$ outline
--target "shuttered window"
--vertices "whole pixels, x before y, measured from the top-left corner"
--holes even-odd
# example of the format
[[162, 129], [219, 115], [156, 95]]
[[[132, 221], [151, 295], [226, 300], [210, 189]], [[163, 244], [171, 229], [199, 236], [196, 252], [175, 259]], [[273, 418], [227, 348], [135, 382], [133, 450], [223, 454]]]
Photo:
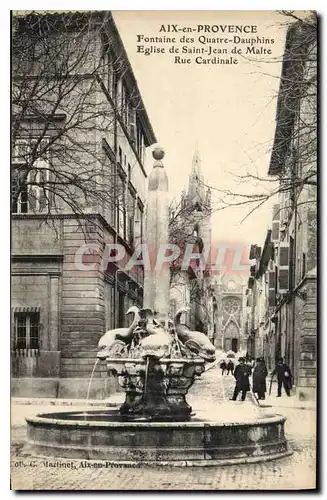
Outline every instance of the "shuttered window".
[[273, 207], [273, 211], [272, 226], [271, 240], [274, 242], [278, 242], [280, 238], [280, 205], [276, 203]]
[[287, 293], [289, 290], [290, 281], [289, 270], [289, 248], [288, 244], [281, 244], [279, 249], [278, 284], [278, 293], [283, 294]]
[[40, 317], [39, 313], [14, 313], [14, 329], [13, 350], [16, 355], [24, 356], [36, 354], [39, 349], [39, 345], [40, 321]]
[[17, 214], [41, 212], [46, 208], [49, 196], [47, 193], [47, 183], [49, 182], [50, 174], [48, 159], [49, 153], [47, 149], [48, 139], [43, 139], [39, 142], [38, 139], [19, 139], [15, 141], [12, 156], [13, 171], [12, 180], [12, 212]]

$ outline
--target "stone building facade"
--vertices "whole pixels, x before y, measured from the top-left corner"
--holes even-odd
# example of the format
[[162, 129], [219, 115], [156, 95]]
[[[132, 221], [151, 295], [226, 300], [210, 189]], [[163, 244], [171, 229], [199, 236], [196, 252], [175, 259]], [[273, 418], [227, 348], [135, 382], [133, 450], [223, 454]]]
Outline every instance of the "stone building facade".
[[215, 302], [217, 305], [216, 311], [215, 344], [217, 348], [225, 352], [232, 351], [239, 354], [246, 354], [247, 350], [247, 338], [245, 326], [246, 314], [246, 302], [247, 298], [245, 294], [246, 284], [242, 275], [234, 273], [227, 273], [216, 277], [215, 284]]
[[[32, 206], [30, 198], [23, 199], [24, 188], [12, 205], [12, 318], [11, 339], [12, 393], [24, 396], [77, 397], [86, 398], [88, 383], [96, 357], [97, 343], [104, 331], [117, 327], [127, 326], [131, 320], [124, 314], [132, 304], [141, 305], [143, 300], [143, 274], [141, 265], [126, 271], [125, 265], [142, 239], [147, 174], [145, 168], [146, 148], [157, 142], [121, 39], [110, 12], [90, 12], [75, 21], [73, 13], [69, 14], [73, 26], [79, 26], [89, 16], [93, 16], [94, 42], [90, 64], [98, 57], [116, 57], [120, 62], [120, 67], [112, 65], [106, 74], [96, 75], [96, 103], [105, 107], [107, 122], [95, 127], [96, 133], [81, 129], [76, 134], [76, 144], [84, 143], [87, 138], [88, 149], [85, 154], [92, 154], [95, 162], [113, 172], [113, 193], [118, 194], [109, 207], [104, 202], [85, 204], [78, 218], [65, 203], [57, 204], [57, 213], [52, 213], [50, 221], [45, 222], [47, 205]], [[90, 395], [94, 397], [111, 390], [112, 381], [103, 376], [102, 367], [97, 365]], [[120, 243], [125, 248], [125, 257], [119, 262], [108, 262], [107, 245]], [[59, 24], [68, 13], [39, 14], [45, 22], [51, 17], [49, 25]], [[60, 110], [60, 120], [73, 107], [75, 97], [73, 93], [67, 96], [67, 107]], [[20, 30], [27, 29], [28, 18], [20, 16], [18, 20]], [[15, 145], [31, 140], [31, 136], [23, 137]], [[54, 38], [60, 36], [60, 30], [55, 30]], [[88, 244], [96, 251], [90, 253]], [[101, 30], [97, 31], [100, 22]]]
[[[264, 355], [269, 368], [273, 368], [278, 357], [283, 357], [292, 370], [295, 388], [300, 399], [315, 398], [317, 359], [317, 200], [316, 190], [317, 178], [316, 147], [317, 123], [316, 100], [317, 96], [316, 37], [316, 26], [314, 20], [305, 23], [299, 22], [293, 24], [288, 30], [278, 99], [275, 136], [268, 174], [277, 177], [281, 183], [277, 202], [274, 206], [271, 224], [262, 252], [249, 256], [256, 262], [251, 268], [251, 276], [249, 280], [249, 292], [252, 302], [252, 315], [253, 335], [257, 339], [255, 355]], [[261, 289], [265, 292], [260, 299]], [[262, 299], [266, 305], [262, 309]], [[262, 323], [262, 329], [257, 326]]]

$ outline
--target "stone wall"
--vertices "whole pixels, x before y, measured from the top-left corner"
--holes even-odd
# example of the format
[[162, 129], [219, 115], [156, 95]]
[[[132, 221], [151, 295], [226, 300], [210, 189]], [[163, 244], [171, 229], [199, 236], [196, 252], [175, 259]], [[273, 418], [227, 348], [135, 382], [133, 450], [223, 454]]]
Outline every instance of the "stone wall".
[[[64, 255], [62, 276], [63, 280], [61, 306], [61, 329], [60, 344], [62, 356], [61, 361], [61, 376], [68, 378], [85, 378], [90, 376], [96, 359], [97, 343], [105, 328], [104, 313], [104, 306], [103, 275], [100, 270], [101, 256], [99, 252], [103, 247], [103, 235], [98, 226], [88, 227], [88, 233], [84, 233], [78, 222], [72, 219], [68, 219], [64, 221], [63, 234], [63, 251]], [[87, 242], [98, 247], [98, 252], [89, 254], [85, 251], [82, 261], [79, 265], [75, 253]], [[95, 373], [96, 377], [100, 376], [101, 370], [98, 365]], [[85, 266], [84, 270], [80, 269], [80, 264]]]
[[62, 221], [58, 220], [52, 221], [51, 225], [46, 224], [43, 219], [43, 216], [39, 217], [23, 214], [25, 215], [14, 215], [12, 221], [12, 235], [11, 239], [12, 245], [11, 252], [12, 256], [51, 255], [62, 255]]
[[38, 355], [19, 356], [12, 352], [12, 377], [55, 377], [60, 375], [60, 355], [58, 342], [60, 326], [59, 304], [60, 300], [60, 260], [48, 259], [41, 261], [36, 258], [29, 262], [18, 257], [13, 259], [12, 272], [12, 289], [11, 293], [12, 303], [12, 310], [11, 339], [13, 340], [15, 312], [19, 312], [27, 308], [39, 310], [40, 319], [40, 349]]
[[300, 348], [301, 350], [299, 366], [298, 391], [299, 398], [303, 400], [315, 398], [316, 393], [317, 359], [317, 287], [316, 276], [312, 275], [308, 275], [305, 281], [305, 285], [303, 288], [307, 295], [306, 300], [303, 306], [302, 323], [300, 342]]

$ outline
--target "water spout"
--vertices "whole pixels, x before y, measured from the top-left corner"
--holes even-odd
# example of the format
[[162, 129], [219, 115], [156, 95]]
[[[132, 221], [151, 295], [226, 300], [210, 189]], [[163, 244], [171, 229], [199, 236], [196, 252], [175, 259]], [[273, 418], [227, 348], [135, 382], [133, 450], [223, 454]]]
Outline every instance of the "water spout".
[[144, 382], [144, 390], [143, 392], [144, 400], [146, 400], [147, 392], [148, 373], [149, 365], [149, 357], [147, 357], [146, 360], [145, 381]]
[[89, 400], [91, 386], [95, 369], [99, 360], [98, 358], [97, 358], [94, 365], [89, 382], [87, 394], [87, 404]]

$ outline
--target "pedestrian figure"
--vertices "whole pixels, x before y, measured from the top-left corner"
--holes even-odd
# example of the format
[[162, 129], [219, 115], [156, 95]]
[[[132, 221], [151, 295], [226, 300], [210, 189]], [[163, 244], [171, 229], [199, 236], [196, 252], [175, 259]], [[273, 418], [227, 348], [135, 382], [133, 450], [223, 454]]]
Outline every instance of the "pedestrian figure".
[[228, 376], [230, 372], [233, 376], [234, 370], [234, 364], [230, 359], [229, 361], [226, 368], [227, 368], [227, 374]]
[[222, 371], [222, 374], [223, 376], [227, 368], [226, 362], [224, 360], [220, 363], [220, 367]]
[[287, 396], [291, 396], [290, 389], [291, 391], [292, 385], [292, 376], [291, 371], [287, 364], [284, 363], [283, 358], [279, 358], [276, 366], [271, 375], [272, 379], [275, 374], [277, 374], [278, 390], [277, 397], [281, 397], [281, 393], [282, 385], [284, 386], [284, 389], [287, 395]]
[[249, 377], [251, 374], [251, 369], [245, 362], [244, 358], [239, 358], [239, 363], [236, 367], [234, 371], [234, 376], [236, 380], [236, 383], [232, 400], [236, 401], [239, 392], [242, 392], [241, 399], [243, 401], [245, 400], [247, 391], [251, 390], [250, 389]]
[[259, 401], [260, 400], [264, 400], [265, 398], [266, 386], [266, 378], [268, 374], [268, 373], [264, 360], [261, 358], [257, 358], [255, 368], [254, 366], [253, 375], [253, 393], [257, 393]]
[[246, 365], [250, 367], [251, 369], [253, 368], [253, 364], [251, 358], [251, 356], [246, 356], [245, 361]]

